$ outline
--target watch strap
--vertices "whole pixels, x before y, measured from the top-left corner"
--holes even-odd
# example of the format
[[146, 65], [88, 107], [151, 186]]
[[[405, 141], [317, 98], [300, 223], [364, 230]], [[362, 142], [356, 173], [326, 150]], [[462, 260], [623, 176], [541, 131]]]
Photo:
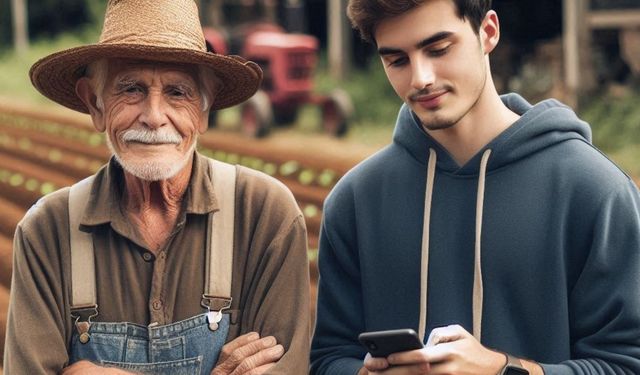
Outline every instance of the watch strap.
[[510, 354], [506, 353], [507, 359], [507, 365], [510, 365], [519, 367], [523, 367], [522, 364], [522, 362], [518, 358], [513, 356]]
[[518, 373], [525, 374], [529, 374], [528, 370], [525, 369], [520, 359], [512, 355], [507, 353], [503, 353], [506, 357], [507, 361], [505, 365], [499, 373], [498, 375], [510, 375], [510, 370], [517, 370]]

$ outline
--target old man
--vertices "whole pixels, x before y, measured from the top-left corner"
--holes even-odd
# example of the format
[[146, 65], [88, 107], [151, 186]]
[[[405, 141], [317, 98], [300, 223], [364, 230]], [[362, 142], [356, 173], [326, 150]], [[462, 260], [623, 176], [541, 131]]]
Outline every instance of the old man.
[[114, 373], [185, 374], [301, 374], [307, 372], [309, 343], [308, 274], [304, 220], [291, 194], [281, 183], [256, 171], [207, 159], [195, 151], [198, 136], [207, 129], [208, 112], [238, 104], [255, 94], [263, 74], [257, 65], [242, 59], [207, 52], [194, 0], [109, 0], [100, 42], [55, 53], [37, 62], [29, 72], [36, 88], [49, 98], [69, 108], [90, 114], [94, 127], [105, 134], [114, 157], [99, 172], [80, 183], [48, 195], [31, 208], [17, 228], [14, 243], [14, 268], [4, 363], [7, 374], [105, 374]]

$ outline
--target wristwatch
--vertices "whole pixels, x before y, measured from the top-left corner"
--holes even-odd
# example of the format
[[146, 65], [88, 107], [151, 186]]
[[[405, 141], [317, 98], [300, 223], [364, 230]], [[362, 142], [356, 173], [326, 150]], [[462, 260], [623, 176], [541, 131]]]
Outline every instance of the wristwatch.
[[505, 352], [507, 359], [507, 363], [499, 373], [498, 375], [529, 375], [529, 371], [523, 367], [521, 361], [517, 358]]

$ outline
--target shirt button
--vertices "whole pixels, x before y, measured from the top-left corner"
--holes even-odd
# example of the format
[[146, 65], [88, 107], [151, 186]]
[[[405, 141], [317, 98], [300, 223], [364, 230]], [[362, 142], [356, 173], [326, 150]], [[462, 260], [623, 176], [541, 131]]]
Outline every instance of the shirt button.
[[153, 309], [158, 310], [160, 310], [162, 307], [162, 302], [159, 300], [155, 300], [152, 304]]
[[149, 252], [144, 252], [142, 256], [145, 261], [148, 262], [152, 261], [153, 259], [153, 255]]

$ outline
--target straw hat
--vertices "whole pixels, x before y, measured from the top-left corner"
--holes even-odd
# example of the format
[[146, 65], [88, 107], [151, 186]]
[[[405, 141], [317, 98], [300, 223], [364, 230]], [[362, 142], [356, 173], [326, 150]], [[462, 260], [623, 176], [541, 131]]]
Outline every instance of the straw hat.
[[262, 72], [257, 64], [243, 59], [237, 56], [226, 56], [208, 52], [199, 19], [197, 6], [193, 0], [108, 0], [103, 29], [98, 43], [74, 48], [55, 53], [40, 60], [31, 67], [30, 74], [32, 83], [42, 94], [64, 106], [85, 113], [89, 111], [75, 93], [75, 85], [78, 79], [84, 75], [86, 66], [91, 62], [104, 58], [126, 58], [183, 64], [198, 64], [208, 66], [222, 82], [222, 86], [213, 102], [212, 110], [225, 108], [242, 102], [252, 96], [258, 88], [262, 78]]

